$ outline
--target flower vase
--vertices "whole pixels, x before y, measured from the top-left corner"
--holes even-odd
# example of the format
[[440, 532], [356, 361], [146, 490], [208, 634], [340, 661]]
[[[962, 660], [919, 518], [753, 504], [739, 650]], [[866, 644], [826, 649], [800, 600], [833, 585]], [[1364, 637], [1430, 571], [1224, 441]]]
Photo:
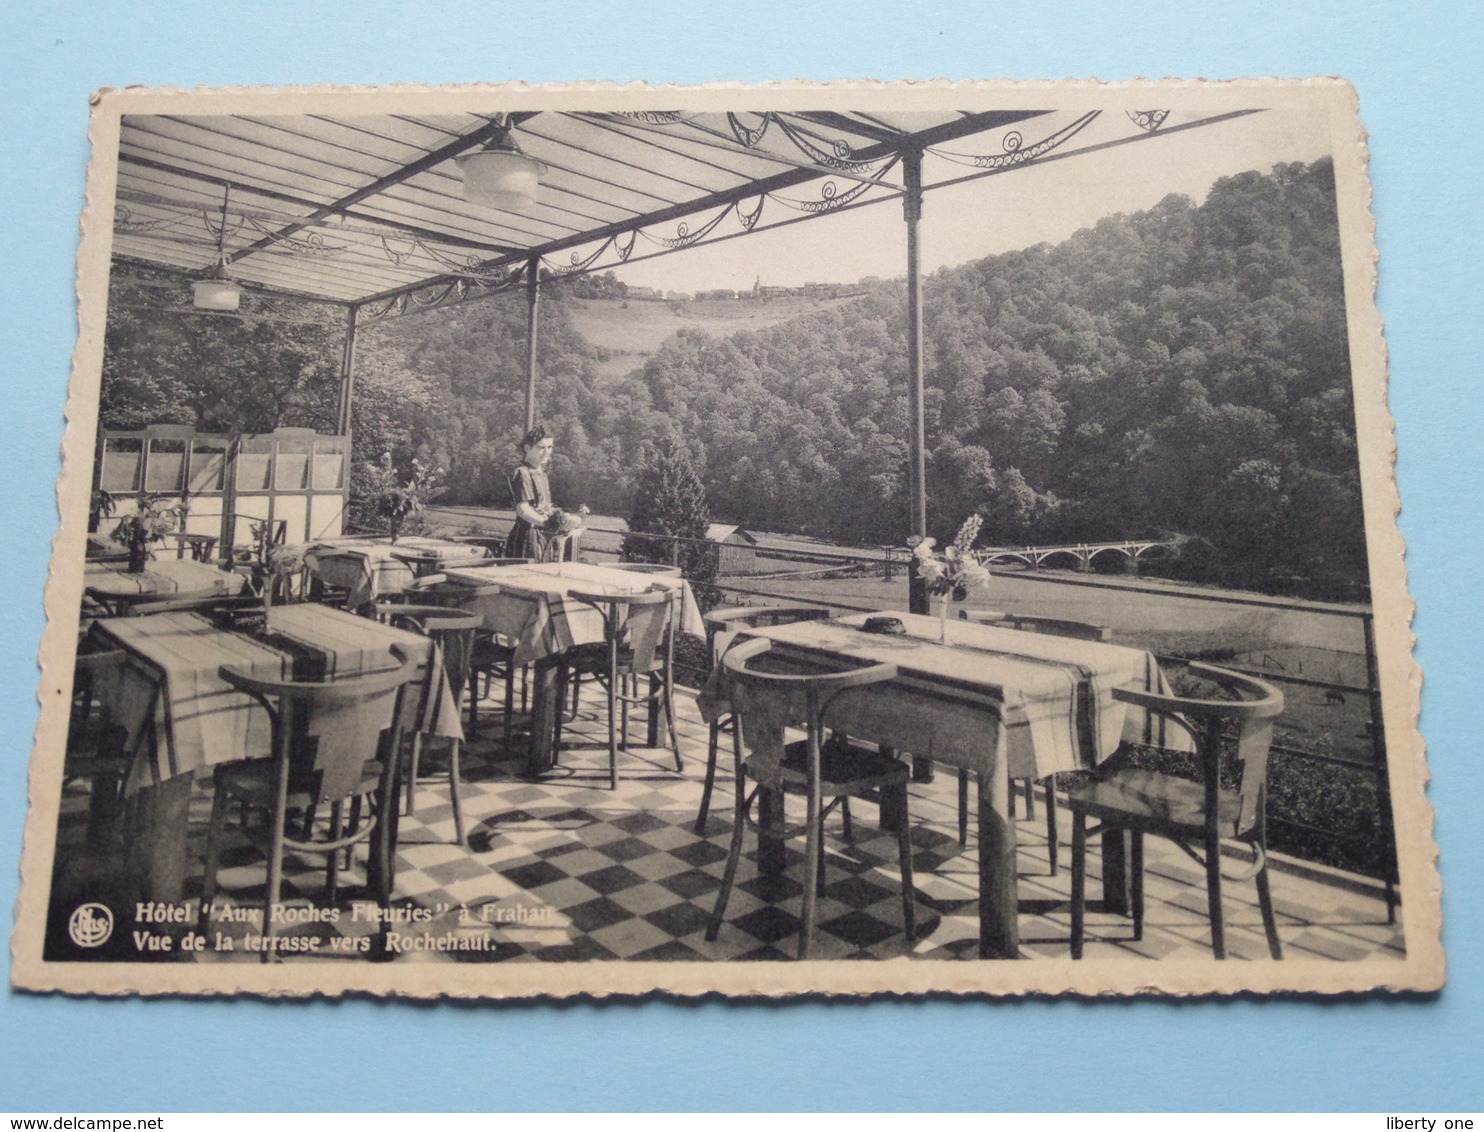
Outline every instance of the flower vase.
[[939, 618], [940, 622], [939, 643], [946, 644], [949, 605], [952, 596], [950, 592], [942, 595], [939, 600]]
[[149, 553], [147, 544], [141, 543], [130, 543], [128, 549], [128, 555], [127, 572], [135, 574], [144, 572]]

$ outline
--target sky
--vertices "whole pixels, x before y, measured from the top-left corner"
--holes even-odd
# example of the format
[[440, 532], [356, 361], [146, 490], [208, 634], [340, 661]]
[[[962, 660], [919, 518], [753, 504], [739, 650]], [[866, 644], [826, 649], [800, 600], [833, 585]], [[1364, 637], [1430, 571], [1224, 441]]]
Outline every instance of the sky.
[[[1276, 163], [1313, 160], [1332, 153], [1328, 119], [1284, 110], [1266, 111], [1060, 161], [1045, 162], [926, 193], [920, 233], [924, 273], [1045, 242], [1059, 242], [1105, 216], [1148, 209], [1170, 193], [1183, 193], [1200, 203], [1216, 179], [1249, 170], [1267, 172]], [[808, 282], [852, 283], [866, 276], [901, 277], [906, 269], [906, 238], [900, 202], [888, 200], [872, 206], [622, 266], [614, 273], [627, 284], [686, 292], [714, 288], [750, 289], [757, 278], [764, 284], [795, 286]], [[1063, 146], [1062, 150], [1140, 132], [1114, 110]], [[923, 165], [927, 185], [973, 170], [930, 157]], [[974, 154], [992, 151], [998, 134], [954, 143], [955, 152]], [[1034, 120], [1019, 126], [1028, 145], [1043, 135]], [[788, 213], [770, 204], [764, 224]], [[789, 190], [795, 197], [809, 196], [809, 189]], [[1161, 129], [1179, 124], [1176, 112]]]

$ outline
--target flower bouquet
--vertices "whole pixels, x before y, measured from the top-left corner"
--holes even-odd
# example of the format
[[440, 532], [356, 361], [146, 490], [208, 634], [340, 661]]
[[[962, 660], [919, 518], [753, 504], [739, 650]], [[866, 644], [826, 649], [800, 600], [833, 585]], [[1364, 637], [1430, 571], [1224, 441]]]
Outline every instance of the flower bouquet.
[[273, 545], [260, 544], [264, 547], [260, 563], [254, 568], [260, 585], [266, 624], [274, 599], [278, 598], [286, 602], [292, 599], [295, 579], [306, 567], [306, 547], [299, 545]]
[[132, 573], [143, 572], [151, 544], [160, 540], [181, 527], [183, 516], [181, 506], [161, 506], [161, 496], [156, 494], [143, 494], [138, 498], [135, 512], [124, 517], [111, 532], [113, 540], [127, 547], [129, 552], [128, 571]]
[[549, 554], [560, 566], [566, 555], [566, 548], [571, 537], [582, 532], [585, 528], [585, 518], [591, 511], [586, 505], [580, 505], [575, 511], [566, 511], [558, 508], [553, 510], [548, 516], [540, 529], [547, 541]]
[[383, 452], [380, 462], [362, 464], [361, 475], [365, 495], [376, 515], [386, 524], [391, 541], [395, 545], [404, 528], [416, 523], [424, 513], [427, 505], [447, 492], [444, 468], [426, 464], [414, 457], [410, 462], [410, 473], [405, 480], [389, 452]]
[[988, 585], [990, 572], [973, 557], [971, 549], [982, 528], [983, 517], [976, 513], [969, 516], [960, 527], [951, 544], [940, 553], [933, 553], [937, 541], [930, 537], [913, 537], [907, 541], [916, 564], [917, 576], [924, 581], [926, 592], [940, 599], [940, 641], [946, 638], [947, 613], [949, 600], [965, 601], [970, 594]]

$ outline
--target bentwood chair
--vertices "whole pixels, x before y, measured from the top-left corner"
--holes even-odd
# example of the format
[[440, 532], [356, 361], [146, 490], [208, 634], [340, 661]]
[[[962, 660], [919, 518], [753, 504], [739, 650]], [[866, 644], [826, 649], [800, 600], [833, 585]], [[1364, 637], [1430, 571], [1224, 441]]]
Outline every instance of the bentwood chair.
[[[1233, 699], [1188, 698], [1126, 689], [1114, 689], [1114, 697], [1188, 733], [1195, 741], [1196, 778], [1179, 777], [1171, 769], [1146, 769], [1126, 745], [1093, 775], [1072, 783], [1066, 792], [1073, 819], [1071, 951], [1074, 960], [1083, 956], [1087, 838], [1104, 831], [1128, 831], [1134, 940], [1142, 939], [1144, 923], [1143, 836], [1149, 833], [1169, 838], [1205, 868], [1214, 957], [1226, 958], [1222, 889], [1222, 843], [1240, 842], [1253, 856], [1250, 866], [1227, 880], [1254, 880], [1270, 953], [1274, 959], [1282, 959], [1268, 879], [1265, 819], [1267, 765], [1275, 719], [1284, 709], [1283, 693], [1264, 681], [1210, 665], [1190, 663], [1190, 672], [1223, 688]], [[1223, 773], [1222, 748], [1228, 736], [1233, 739], [1235, 781]], [[1166, 763], [1181, 757], [1166, 751]], [[1089, 817], [1102, 824], [1089, 830]]]
[[998, 623], [1012, 629], [1086, 641], [1105, 642], [1112, 640], [1111, 627], [1073, 620], [1006, 613]]
[[[617, 759], [620, 748], [628, 750], [628, 716], [630, 707], [663, 712], [677, 772], [684, 770], [675, 727], [674, 689], [674, 632], [683, 591], [677, 588], [659, 587], [640, 594], [598, 594], [571, 590], [570, 598], [594, 607], [603, 617], [604, 638], [601, 644], [574, 647], [564, 657], [559, 674], [556, 703], [556, 752], [561, 754], [561, 710], [568, 681], [582, 674], [596, 679], [607, 693], [609, 772], [610, 789], [617, 790]], [[648, 678], [648, 692], [638, 693], [638, 679], [643, 676]]]
[[[496, 677], [504, 683], [503, 741], [506, 749], [510, 749], [513, 732], [515, 677], [522, 673], [522, 711], [526, 711], [528, 687], [524, 678], [525, 666], [515, 662], [516, 643], [493, 631], [480, 627], [475, 630], [469, 665], [469, 735], [476, 735], [479, 722], [479, 703], [487, 697]], [[442, 575], [431, 575], [410, 586], [403, 595], [425, 604], [468, 609], [476, 606], [481, 599], [497, 596], [501, 589], [495, 583], [472, 586], [451, 582]], [[519, 564], [531, 561], [522, 558], [495, 561], [499, 564]], [[483, 676], [486, 692], [481, 696], [479, 681]]]
[[[377, 601], [375, 607], [378, 618], [389, 624], [431, 638], [442, 657], [443, 671], [455, 703], [460, 709], [469, 680], [474, 638], [480, 623], [479, 617], [467, 611], [437, 606]], [[449, 790], [455, 825], [455, 844], [466, 844], [465, 824], [460, 801], [460, 740], [450, 737], [448, 760]], [[422, 732], [414, 731], [409, 756], [405, 813], [410, 816], [415, 812], [415, 797], [424, 738]], [[427, 679], [430, 683], [437, 678], [430, 666]]]
[[[417, 578], [403, 589], [403, 593], [421, 602], [428, 595], [434, 595], [439, 603], [446, 601], [450, 595], [470, 592], [471, 587], [450, 581], [444, 572], [440, 571]], [[444, 563], [444, 567], [461, 568], [479, 568], [524, 565], [532, 563], [534, 559], [523, 557], [490, 557], [452, 563]]]
[[[731, 643], [733, 635], [739, 629], [790, 624], [799, 622], [829, 619], [830, 610], [814, 606], [791, 605], [757, 607], [736, 607], [716, 609], [705, 616], [708, 652], [714, 669], [720, 656]], [[722, 734], [730, 733], [735, 724], [731, 706], [721, 689], [724, 681], [713, 679], [708, 686], [709, 698], [707, 713], [711, 717], [708, 739], [707, 766], [701, 802], [694, 828], [698, 834], [704, 836], [712, 796]], [[848, 816], [848, 808], [843, 811]]]
[[222, 556], [229, 567], [242, 563], [262, 562], [270, 549], [287, 544], [287, 519], [271, 521], [259, 519], [247, 514], [228, 513], [224, 517], [224, 529], [229, 533], [221, 546]]
[[[681, 567], [664, 564], [616, 561], [604, 564], [608, 568], [631, 573], [650, 575], [656, 578], [679, 579], [684, 576]], [[577, 716], [580, 706], [581, 684], [582, 673], [574, 669], [570, 686], [571, 690], [571, 702], [570, 711], [573, 718]]]
[[[219, 670], [222, 680], [260, 702], [272, 720], [272, 750], [269, 757], [219, 765], [214, 772], [215, 792], [209, 828], [201, 913], [206, 916], [216, 892], [220, 851], [230, 801], [269, 813], [267, 844], [259, 845], [269, 859], [262, 914], [265, 963], [277, 952], [273, 940], [278, 925], [271, 911], [280, 898], [285, 850], [327, 858], [327, 901], [337, 902], [340, 853], [378, 834], [367, 868], [377, 900], [385, 910], [390, 901], [395, 829], [399, 703], [401, 688], [417, 677], [417, 662], [393, 645], [389, 658], [396, 666], [381, 672], [319, 683], [267, 680], [226, 665]], [[288, 824], [290, 810], [305, 814], [303, 825], [290, 837]], [[329, 807], [325, 821], [315, 820], [320, 807]], [[346, 804], [351, 803], [350, 821], [346, 822]], [[368, 805], [363, 824], [360, 805]]]
[[[877, 664], [842, 672], [797, 675], [764, 671], [752, 663], [770, 652], [772, 641], [762, 639], [738, 642], [722, 658], [729, 695], [738, 721], [733, 730], [735, 809], [732, 837], [721, 889], [705, 934], [708, 941], [717, 939], [740, 859], [746, 830], [750, 825], [762, 837], [782, 840], [803, 835], [806, 841], [798, 959], [808, 959], [815, 925], [817, 900], [824, 878], [823, 824], [828, 814], [848, 797], [893, 797], [901, 817], [898, 832], [905, 937], [910, 943], [915, 933], [913, 882], [909, 823], [907, 817], [909, 766], [888, 754], [835, 739], [823, 740], [830, 710], [842, 693], [895, 679], [899, 671], [894, 664]], [[781, 762], [742, 753], [749, 731], [770, 715], [779, 697], [803, 700], [806, 740], [786, 745]], [[805, 825], [769, 829], [749, 816], [754, 799], [762, 788], [806, 797]], [[748, 779], [757, 784], [748, 791]]]
[[188, 552], [192, 560], [202, 562], [210, 562], [218, 540], [218, 536], [188, 533], [174, 533], [168, 537], [177, 544], [177, 559], [184, 559]]
[[[960, 610], [960, 619], [1017, 630], [1092, 642], [1105, 642], [1111, 640], [1111, 630], [1107, 627], [1066, 619], [1050, 618], [993, 611], [983, 612]], [[1049, 873], [1055, 877], [1059, 871], [1059, 840], [1057, 822], [1057, 783], [1055, 774], [1043, 778]], [[1012, 753], [1008, 774], [1012, 783], [1022, 783], [1025, 814], [1028, 821], [1035, 818], [1034, 788], [1038, 780], [1034, 763], [1025, 761], [1026, 756]], [[970, 772], [959, 770], [959, 844], [967, 842]], [[1010, 803], [1012, 817], [1016, 793], [1012, 787]]]
[[198, 612], [231, 620], [241, 616], [263, 613], [262, 598], [249, 594], [228, 595], [216, 590], [205, 590], [163, 596], [157, 595], [155, 600], [133, 603], [128, 610], [130, 616], [144, 616], [168, 612]]
[[128, 738], [127, 730], [104, 705], [99, 694], [103, 683], [118, 678], [121, 671], [129, 662], [129, 654], [122, 650], [114, 650], [80, 653], [76, 659], [73, 694], [64, 758], [64, 781], [85, 780], [89, 783], [88, 843], [95, 848], [103, 847], [118, 828], [122, 810], [123, 792], [132, 761], [125, 749]]
[[466, 555], [422, 553], [416, 552], [394, 552], [390, 556], [413, 572], [415, 582], [439, 573], [449, 568], [481, 567], [492, 564], [490, 558], [482, 548], [470, 546]]
[[199, 589], [162, 594], [146, 592], [127, 594], [112, 594], [98, 598], [115, 616], [133, 616], [166, 611], [170, 608], [200, 608], [221, 600], [226, 596], [219, 588], [212, 586]]
[[505, 536], [462, 536], [453, 540], [474, 547], [482, 548], [491, 559], [501, 560], [507, 540]]

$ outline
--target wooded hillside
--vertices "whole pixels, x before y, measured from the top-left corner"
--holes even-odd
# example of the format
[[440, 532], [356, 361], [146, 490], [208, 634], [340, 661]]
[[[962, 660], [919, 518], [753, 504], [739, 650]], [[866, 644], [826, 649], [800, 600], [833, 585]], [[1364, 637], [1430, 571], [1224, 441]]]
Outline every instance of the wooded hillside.
[[[1347, 592], [1366, 578], [1332, 167], [1325, 161], [1222, 179], [1201, 205], [1174, 195], [1147, 212], [1107, 218], [1060, 244], [999, 255], [935, 274], [925, 287], [929, 515], [936, 535], [947, 535], [973, 510], [986, 515], [983, 544], [1042, 543], [1173, 534], [1189, 536], [1181, 571], [1206, 580], [1265, 587], [1302, 584], [1311, 592]], [[540, 332], [540, 416], [559, 438], [552, 479], [558, 501], [626, 514], [637, 473], [661, 439], [684, 444], [702, 475], [716, 518], [769, 530], [804, 531], [853, 543], [902, 543], [908, 530], [905, 290], [891, 285], [833, 309], [725, 339], [683, 329], [627, 378], [598, 387], [593, 374], [605, 355], [574, 331], [558, 280], [546, 289]], [[525, 314], [522, 296], [509, 296], [371, 325], [360, 333], [355, 427], [358, 458], [420, 454], [449, 468], [450, 502], [506, 504], [505, 479], [523, 411]], [[140, 357], [110, 322], [111, 381], [124, 381], [122, 357]], [[297, 401], [322, 413], [318, 399], [296, 393]], [[128, 377], [131, 399], [146, 384]]]

